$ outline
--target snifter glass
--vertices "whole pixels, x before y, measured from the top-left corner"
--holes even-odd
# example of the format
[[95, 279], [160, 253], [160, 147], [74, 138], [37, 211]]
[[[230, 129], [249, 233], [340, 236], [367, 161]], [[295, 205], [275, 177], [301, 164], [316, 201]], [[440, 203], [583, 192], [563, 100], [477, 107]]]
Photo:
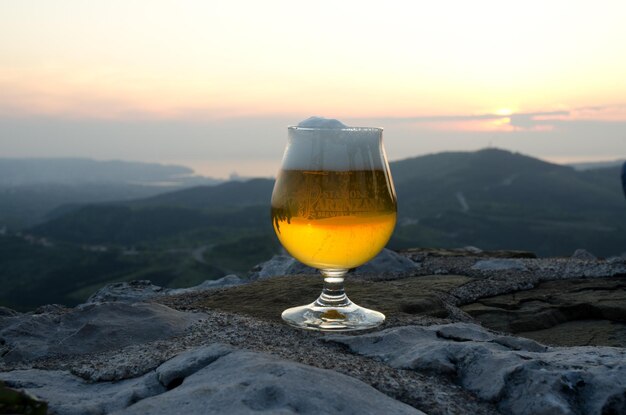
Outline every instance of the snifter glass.
[[284, 248], [300, 262], [320, 270], [324, 278], [323, 290], [318, 299], [310, 304], [285, 310], [281, 316], [288, 324], [305, 329], [329, 331], [347, 331], [367, 329], [380, 325], [386, 319], [382, 313], [356, 305], [346, 295], [344, 289], [344, 277], [349, 270], [365, 263], [375, 257], [387, 243], [395, 227], [397, 207], [396, 197], [382, 141], [382, 129], [356, 127], [330, 128], [289, 127], [287, 145], [272, 194], [272, 222], [277, 235]]

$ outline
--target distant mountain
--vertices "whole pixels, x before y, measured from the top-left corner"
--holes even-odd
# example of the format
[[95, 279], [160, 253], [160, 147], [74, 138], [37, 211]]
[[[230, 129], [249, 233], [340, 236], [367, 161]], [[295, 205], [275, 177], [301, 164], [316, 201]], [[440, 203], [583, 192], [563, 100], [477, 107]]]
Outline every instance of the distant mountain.
[[[542, 217], [552, 210], [552, 216], [581, 215], [589, 219], [619, 214], [625, 211], [624, 201], [619, 192], [619, 173], [617, 168], [577, 171], [569, 167], [549, 163], [522, 155], [495, 149], [488, 149], [471, 153], [444, 153], [404, 160], [391, 165], [398, 193], [403, 193], [403, 197], [399, 197], [402, 215], [417, 219], [439, 213], [443, 210], [458, 211], [468, 211], [485, 214], [498, 213], [517, 216], [521, 218]], [[459, 200], [465, 199], [467, 206]]]
[[[135, 200], [57, 209], [51, 219], [18, 235], [0, 235], [0, 304], [12, 304], [15, 298], [29, 297], [30, 305], [55, 301], [69, 303], [81, 300], [91, 291], [107, 282], [144, 278], [169, 286], [191, 285], [232, 272], [243, 272], [281, 250], [271, 226], [268, 209], [274, 180], [254, 179], [242, 182], [229, 182], [213, 186], [199, 186]], [[440, 153], [390, 163], [399, 202], [399, 221], [389, 246], [393, 248], [422, 247], [461, 247], [470, 245], [485, 249], [519, 249], [533, 251], [542, 256], [571, 255], [576, 248], [584, 248], [597, 255], [606, 257], [626, 252], [626, 201], [622, 193], [619, 167], [581, 171], [498, 149], [487, 149], [483, 151]], [[63, 284], [66, 273], [69, 280], [67, 288]]]
[[497, 149], [488, 149], [471, 153], [444, 153], [405, 160], [391, 164], [399, 200], [399, 223], [392, 242], [398, 247], [420, 246], [439, 246], [454, 247], [472, 245], [487, 249], [525, 249], [534, 251], [541, 255], [567, 255], [577, 248], [585, 248], [599, 255], [615, 255], [626, 251], [626, 203], [621, 193], [618, 168], [612, 168], [581, 171]]
[[98, 183], [94, 184], [78, 184], [74, 185], [62, 184], [36, 184], [6, 187], [0, 187], [0, 227], [5, 225], [13, 229], [21, 229], [33, 226], [44, 221], [75, 210], [83, 205], [113, 201], [123, 201], [147, 197], [172, 190], [166, 187], [148, 186], [117, 183]]
[[165, 206], [204, 210], [217, 211], [229, 210], [233, 207], [239, 207], [259, 205], [269, 206], [274, 183], [273, 179], [256, 178], [245, 181], [232, 181], [217, 185], [196, 187], [173, 192], [165, 193], [150, 198], [134, 201], [128, 205], [136, 208], [145, 207]]
[[[80, 184], [109, 183], [146, 184], [173, 181], [180, 181], [194, 174], [193, 170], [183, 166], [123, 161], [98, 161], [90, 159], [78, 158], [0, 158], [0, 186], [17, 186], [48, 183], [73, 185]], [[213, 184], [219, 182], [213, 179], [205, 178], [207, 184]]]
[[[600, 255], [614, 255], [626, 251], [626, 205], [622, 193], [618, 168], [577, 171], [570, 167], [553, 164], [519, 154], [497, 149], [487, 149], [475, 152], [455, 152], [434, 154], [390, 163], [399, 201], [399, 220], [391, 247], [428, 246], [454, 247], [472, 245], [487, 249], [531, 249], [541, 255], [567, 255], [580, 246]], [[249, 229], [256, 229], [271, 233], [267, 211], [273, 184], [271, 179], [255, 179], [244, 182], [230, 182], [211, 187], [196, 187], [127, 203], [124, 211], [119, 207], [89, 207], [58, 218], [33, 229], [35, 233], [72, 242], [122, 243], [130, 241], [130, 236], [121, 238], [113, 225], [130, 230], [134, 242], [151, 240], [156, 232], [149, 227], [162, 227], [164, 237], [199, 227], [237, 227], [239, 222]]]
[[130, 244], [153, 241], [158, 238], [169, 237], [180, 233], [202, 228], [213, 227], [227, 229], [252, 228], [270, 232], [269, 205], [273, 184], [272, 179], [254, 179], [244, 182], [229, 182], [213, 186], [200, 186], [124, 203], [106, 204], [85, 206], [57, 217], [32, 229], [35, 234], [75, 243], [89, 243]]
[[192, 175], [193, 171], [183, 166], [168, 166], [159, 164], [117, 161], [98, 161], [87, 159], [14, 159], [0, 158], [0, 226], [8, 226], [13, 229], [19, 229], [35, 225], [48, 218], [57, 217], [60, 212], [68, 212], [75, 209], [77, 205], [91, 204], [109, 201], [123, 201], [147, 197], [174, 190], [202, 184], [211, 185], [222, 181], [204, 177]]

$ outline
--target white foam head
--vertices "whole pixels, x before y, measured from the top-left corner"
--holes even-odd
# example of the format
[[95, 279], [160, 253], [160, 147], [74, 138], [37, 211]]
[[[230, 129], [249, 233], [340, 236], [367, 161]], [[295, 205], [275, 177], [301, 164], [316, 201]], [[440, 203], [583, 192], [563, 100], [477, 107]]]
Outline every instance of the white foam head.
[[308, 128], [331, 129], [344, 129], [348, 127], [340, 121], [336, 119], [330, 119], [316, 116], [312, 116], [298, 123], [298, 127]]
[[283, 169], [304, 170], [330, 170], [341, 171], [382, 169], [384, 165], [382, 154], [381, 143], [382, 130], [378, 128], [349, 127], [338, 120], [319, 117], [310, 117], [293, 127], [289, 127], [289, 143], [283, 159]]

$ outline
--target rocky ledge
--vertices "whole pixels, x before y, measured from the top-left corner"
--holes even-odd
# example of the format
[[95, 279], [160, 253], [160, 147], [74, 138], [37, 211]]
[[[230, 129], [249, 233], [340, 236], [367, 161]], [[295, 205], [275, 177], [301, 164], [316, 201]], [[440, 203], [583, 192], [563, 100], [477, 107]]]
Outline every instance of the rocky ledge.
[[0, 307], [0, 413], [47, 413], [64, 414], [280, 413], [463, 414], [626, 414], [626, 257], [599, 259], [580, 251], [571, 258], [537, 259], [530, 252], [485, 252], [472, 248], [462, 250], [410, 250], [399, 254], [388, 250], [368, 265], [354, 271], [347, 280], [347, 291], [355, 302], [383, 311], [389, 317], [380, 329], [358, 334], [329, 334], [293, 329], [280, 322], [280, 312], [287, 307], [312, 301], [320, 291], [321, 278], [289, 257], [279, 256], [255, 268], [246, 280], [231, 276], [184, 290], [168, 290], [144, 281], [108, 285], [78, 307], [47, 306], [28, 314]]

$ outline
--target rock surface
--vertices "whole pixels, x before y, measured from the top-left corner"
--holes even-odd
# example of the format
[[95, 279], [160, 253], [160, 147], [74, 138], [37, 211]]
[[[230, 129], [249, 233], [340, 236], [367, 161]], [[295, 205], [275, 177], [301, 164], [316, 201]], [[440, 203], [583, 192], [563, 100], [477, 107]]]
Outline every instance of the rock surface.
[[473, 265], [471, 269], [475, 270], [484, 271], [493, 271], [514, 270], [527, 271], [526, 267], [521, 261], [513, 259], [488, 259], [478, 261]]
[[182, 384], [173, 390], [141, 401], [118, 413], [121, 414], [173, 414], [182, 410], [186, 413], [227, 414], [264, 412], [286, 414], [329, 414], [333, 413], [352, 414], [374, 413], [383, 414], [423, 414], [423, 412], [390, 398], [368, 385], [355, 379], [330, 370], [326, 370], [278, 359], [262, 354], [244, 351], [234, 351], [185, 378]]
[[252, 413], [260, 411], [275, 413], [334, 413], [357, 414], [367, 413], [424, 414], [419, 410], [388, 397], [365, 383], [339, 373], [283, 360], [260, 353], [238, 350], [220, 343], [183, 353], [160, 365], [157, 369], [137, 378], [113, 382], [89, 383], [65, 371], [49, 371], [34, 369], [0, 373], [0, 378], [13, 387], [22, 388], [45, 399], [57, 415], [80, 415], [88, 413], [145, 414], [173, 414], [177, 413], [200, 414], [208, 413], [217, 414]]
[[159, 304], [138, 303], [134, 304], [114, 303], [89, 304], [67, 311], [39, 314], [25, 314], [0, 318], [0, 355], [4, 362], [21, 362], [49, 356], [86, 354], [141, 343], [167, 338], [182, 334], [191, 324], [202, 318], [202, 314], [177, 311]]
[[[356, 275], [365, 276], [377, 275], [378, 276], [392, 276], [396, 277], [409, 275], [421, 266], [406, 257], [388, 249], [383, 249], [375, 258], [351, 272], [350, 276]], [[276, 255], [271, 259], [259, 265], [253, 269], [249, 276], [251, 280], [263, 279], [277, 276], [292, 275], [314, 274], [319, 275], [318, 271], [299, 262], [289, 255]]]
[[140, 301], [145, 301], [159, 297], [170, 295], [176, 295], [203, 291], [209, 289], [214, 289], [237, 285], [243, 283], [240, 277], [234, 275], [228, 275], [216, 280], [208, 280], [194, 287], [177, 289], [166, 288], [154, 285], [148, 280], [139, 280], [128, 282], [121, 282], [109, 284], [99, 290], [88, 298], [87, 304], [93, 303], [110, 302], [125, 302], [132, 303]]
[[536, 258], [537, 256], [533, 252], [520, 250], [499, 250], [495, 251], [483, 250], [479, 248], [471, 246], [457, 249], [429, 248], [412, 248], [399, 251], [404, 255], [414, 260], [419, 261], [426, 257], [467, 257], [490, 258]]
[[0, 380], [4, 380], [8, 385], [25, 390], [48, 402], [49, 408], [53, 414], [62, 415], [106, 414], [125, 408], [137, 401], [166, 391], [165, 387], [159, 383], [155, 373], [150, 373], [142, 377], [115, 382], [89, 383], [65, 371], [29, 369], [27, 370], [18, 370], [0, 374]]
[[[279, 320], [282, 309], [311, 302], [320, 294], [322, 280], [318, 274], [289, 275], [246, 281], [231, 278], [182, 290], [163, 289], [145, 281], [110, 285], [93, 296], [90, 303], [71, 309], [56, 305], [45, 306], [29, 314], [0, 308], [0, 380], [47, 400], [52, 413], [205, 413], [212, 408], [222, 413], [295, 413], [407, 413], [492, 415], [497, 414], [605, 414], [626, 412], [625, 348], [596, 347], [603, 344], [621, 345], [625, 297], [626, 259], [536, 258], [525, 252], [488, 253], [473, 247], [460, 250], [414, 250], [388, 256], [373, 273], [352, 272], [346, 280], [347, 293], [357, 303], [383, 311], [388, 319], [378, 331], [341, 336], [292, 329]], [[299, 272], [297, 267], [280, 269], [290, 260], [281, 259], [256, 268], [270, 275]], [[478, 322], [525, 337], [493, 332], [474, 324]], [[530, 338], [553, 344], [594, 347], [548, 347]]]
[[[491, 297], [482, 298], [477, 302], [460, 308], [487, 327], [505, 332], [518, 333], [552, 344], [569, 345], [581, 344], [581, 339], [588, 339], [588, 345], [599, 344], [626, 347], [626, 276], [600, 279], [574, 279], [544, 282], [529, 290]], [[564, 324], [560, 330], [547, 330]]]
[[589, 252], [584, 249], [577, 249], [572, 255], [571, 257], [575, 259], [590, 261], [596, 260], [597, 258], [596, 256]]
[[591, 414], [626, 413], [626, 350], [613, 348], [545, 348], [531, 341], [492, 333], [477, 325], [464, 323], [424, 327], [414, 326], [392, 328], [381, 332], [357, 336], [330, 336], [328, 340], [347, 345], [352, 351], [370, 357], [379, 358], [393, 367], [447, 374], [481, 399], [494, 402], [504, 414]]
[[[247, 315], [259, 319], [281, 323], [280, 314], [285, 308], [312, 302], [319, 296], [322, 288], [322, 277], [315, 275], [295, 275], [297, 276], [278, 277], [257, 281], [229, 289], [214, 292], [209, 295], [202, 294], [164, 298], [163, 303], [177, 308], [193, 310], [217, 310]], [[420, 320], [426, 316], [433, 317], [446, 317], [458, 310], [443, 300], [449, 290], [467, 283], [472, 280], [463, 276], [443, 275], [435, 276], [411, 277], [388, 281], [366, 281], [356, 278], [346, 278], [346, 290], [351, 299], [361, 305], [379, 310], [389, 316], [388, 324], [398, 325]]]

